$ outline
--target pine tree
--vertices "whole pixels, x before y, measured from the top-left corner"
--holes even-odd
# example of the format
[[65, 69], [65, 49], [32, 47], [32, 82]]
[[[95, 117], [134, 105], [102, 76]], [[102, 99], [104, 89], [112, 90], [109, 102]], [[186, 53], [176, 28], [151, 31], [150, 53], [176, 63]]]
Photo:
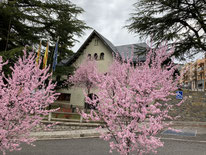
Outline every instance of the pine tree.
[[204, 0], [140, 0], [134, 4], [135, 12], [130, 16], [132, 17], [128, 20], [132, 23], [126, 26], [130, 31], [140, 34], [141, 37], [150, 36], [157, 45], [163, 41], [168, 41], [169, 45], [175, 45], [175, 51], [174, 55], [181, 57], [186, 53], [192, 55], [201, 51], [206, 51], [206, 45], [205, 41], [206, 37], [206, 1]]
[[[83, 9], [79, 7], [67, 0], [49, 0], [45, 1], [41, 0], [8, 0], [0, 4], [0, 55], [4, 54], [1, 52], [13, 50], [16, 48], [23, 47], [28, 44], [28, 45], [39, 44], [40, 39], [45, 40], [50, 39], [50, 42], [53, 46], [56, 41], [56, 39], [59, 35], [59, 50], [60, 56], [58, 57], [59, 61], [72, 53], [68, 48], [73, 46], [75, 41], [74, 36], [81, 36], [84, 30], [88, 28], [85, 23], [77, 18], [79, 14], [83, 13]], [[16, 50], [17, 56], [19, 51], [20, 50]], [[42, 43], [46, 45], [46, 41]]]

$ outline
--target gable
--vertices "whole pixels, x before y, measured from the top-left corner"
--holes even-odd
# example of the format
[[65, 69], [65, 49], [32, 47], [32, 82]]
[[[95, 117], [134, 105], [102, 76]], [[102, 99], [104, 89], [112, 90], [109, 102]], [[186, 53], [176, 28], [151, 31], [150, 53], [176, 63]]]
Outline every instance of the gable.
[[[99, 58], [101, 51], [107, 53], [108, 59], [104, 59], [107, 61], [105, 65], [110, 62], [111, 64], [111, 59], [113, 59], [109, 56], [115, 55], [124, 56], [129, 55], [129, 56], [133, 55], [130, 53], [134, 52], [134, 56], [135, 56], [133, 60], [134, 62], [139, 61], [145, 61], [146, 57], [145, 55], [145, 52], [148, 47], [146, 43], [132, 44], [128, 45], [115, 46], [107, 39], [99, 33], [98, 32], [94, 30], [82, 45], [78, 50], [73, 56], [73, 57], [68, 60], [67, 61], [65, 64], [68, 66], [74, 64], [76, 64], [81, 63], [88, 54], [91, 54], [93, 57], [96, 52]], [[95, 47], [96, 42], [97, 38], [98, 40], [99, 45]], [[98, 62], [99, 64], [103, 64], [103, 62]], [[139, 55], [138, 58], [137, 60], [137, 55]], [[144, 53], [144, 54], [142, 54], [140, 53]]]
[[[104, 41], [100, 40], [97, 36], [95, 36], [81, 53], [81, 54], [76, 60], [73, 64], [74, 66], [78, 66], [87, 58], [90, 53], [91, 56], [93, 60], [96, 54], [97, 55], [97, 59], [96, 59], [98, 70], [101, 72], [106, 72], [111, 63], [112, 63], [113, 59], [112, 53], [106, 46], [103, 42]], [[104, 58], [102, 59], [100, 59], [100, 55], [103, 53], [104, 54]]]
[[78, 59], [80, 55], [82, 55], [83, 52], [94, 38], [95, 37], [97, 37], [100, 41], [101, 39], [101, 41], [111, 53], [115, 54], [116, 53], [116, 49], [112, 43], [108, 40], [105, 38], [100, 34], [96, 31], [94, 30], [86, 40], [81, 46], [78, 50], [65, 64], [68, 66], [72, 64]]

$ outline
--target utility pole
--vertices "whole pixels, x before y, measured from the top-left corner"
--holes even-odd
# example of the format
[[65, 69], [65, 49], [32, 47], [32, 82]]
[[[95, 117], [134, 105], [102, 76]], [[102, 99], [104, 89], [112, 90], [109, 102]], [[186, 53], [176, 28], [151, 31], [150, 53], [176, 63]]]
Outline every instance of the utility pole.
[[206, 71], [205, 73], [206, 65], [206, 54], [205, 52], [204, 62], [204, 66], [203, 75], [204, 81], [203, 79], [204, 83], [203, 87], [204, 85], [204, 92], [205, 90], [205, 79], [206, 75], [205, 77]]

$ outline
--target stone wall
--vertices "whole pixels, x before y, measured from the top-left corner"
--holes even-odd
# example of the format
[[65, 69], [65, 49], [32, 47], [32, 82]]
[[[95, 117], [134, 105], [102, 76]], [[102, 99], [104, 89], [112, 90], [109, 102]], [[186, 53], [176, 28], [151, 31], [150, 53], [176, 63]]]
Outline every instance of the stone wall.
[[[178, 107], [179, 106], [174, 106], [170, 111], [170, 115], [173, 116], [178, 116], [176, 115], [182, 116], [177, 120], [188, 121], [206, 121], [206, 92], [199, 92], [195, 91], [183, 90], [183, 96], [187, 98], [183, 104], [182, 102], [182, 105]], [[173, 96], [171, 101], [168, 103], [172, 104], [177, 103], [181, 100], [176, 99], [176, 96]]]

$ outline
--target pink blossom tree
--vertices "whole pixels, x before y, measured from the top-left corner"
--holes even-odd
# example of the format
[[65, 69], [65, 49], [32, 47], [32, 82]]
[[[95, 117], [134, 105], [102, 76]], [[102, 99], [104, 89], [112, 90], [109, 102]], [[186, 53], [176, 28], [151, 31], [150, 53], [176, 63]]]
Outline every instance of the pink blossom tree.
[[95, 85], [94, 81], [96, 81], [96, 76], [94, 75], [98, 74], [97, 66], [95, 60], [87, 58], [86, 59], [86, 60], [78, 66], [75, 68], [77, 68], [73, 75], [69, 77], [68, 82], [72, 83], [75, 87], [80, 87], [86, 89], [86, 93], [89, 94], [90, 94], [91, 89], [95, 87]]
[[[133, 64], [132, 58], [125, 58], [121, 59], [115, 58], [107, 74], [99, 76], [99, 73], [93, 72], [92, 71], [90, 76], [94, 78], [89, 79], [96, 85], [99, 90], [97, 94], [98, 97], [92, 99], [86, 96], [86, 102], [96, 107], [97, 111], [92, 109], [89, 114], [88, 114], [83, 111], [81, 112], [84, 119], [91, 120], [103, 120], [108, 131], [107, 133], [102, 133], [101, 138], [111, 142], [110, 143], [111, 150], [116, 150], [123, 155], [127, 155], [131, 152], [137, 152], [138, 155], [145, 153], [153, 152], [155, 153], [157, 148], [163, 146], [163, 144], [158, 137], [154, 137], [157, 133], [169, 124], [164, 121], [166, 119], [174, 119], [168, 115], [168, 110], [173, 106], [166, 103], [170, 100], [170, 96], [175, 94], [174, 92], [177, 88], [178, 77], [174, 80], [173, 74], [176, 68], [173, 63], [163, 65], [165, 60], [170, 56], [172, 52], [167, 52], [167, 47], [163, 46], [155, 51], [150, 50], [147, 56], [146, 62], [136, 65]], [[81, 78], [82, 74], [79, 74], [77, 78]]]
[[48, 72], [49, 68], [43, 69], [39, 69], [40, 65], [35, 64], [35, 55], [31, 54], [26, 54], [26, 50], [24, 50], [24, 56], [17, 61], [11, 69], [13, 71], [11, 76], [7, 78], [4, 75], [2, 71], [2, 67], [5, 63], [2, 62], [2, 57], [0, 57], [0, 119], [0, 150], [4, 155], [6, 150], [12, 151], [21, 149], [20, 144], [21, 142], [30, 143], [36, 140], [29, 136], [30, 131], [43, 119], [43, 116], [47, 115], [51, 111], [46, 110], [49, 104], [53, 103], [56, 98], [58, 94], [54, 90], [55, 86], [51, 80], [47, 83], [44, 81], [52, 76]]
[[[68, 82], [72, 84], [74, 85], [72, 86], [83, 88], [87, 96], [91, 93], [91, 89], [96, 88], [95, 81], [99, 79], [95, 78], [100, 76], [96, 75], [99, 74], [97, 68], [96, 61], [92, 59], [86, 58], [86, 59], [83, 63], [76, 67], [77, 68], [73, 75], [69, 77]], [[86, 107], [87, 109], [87, 106]]]

